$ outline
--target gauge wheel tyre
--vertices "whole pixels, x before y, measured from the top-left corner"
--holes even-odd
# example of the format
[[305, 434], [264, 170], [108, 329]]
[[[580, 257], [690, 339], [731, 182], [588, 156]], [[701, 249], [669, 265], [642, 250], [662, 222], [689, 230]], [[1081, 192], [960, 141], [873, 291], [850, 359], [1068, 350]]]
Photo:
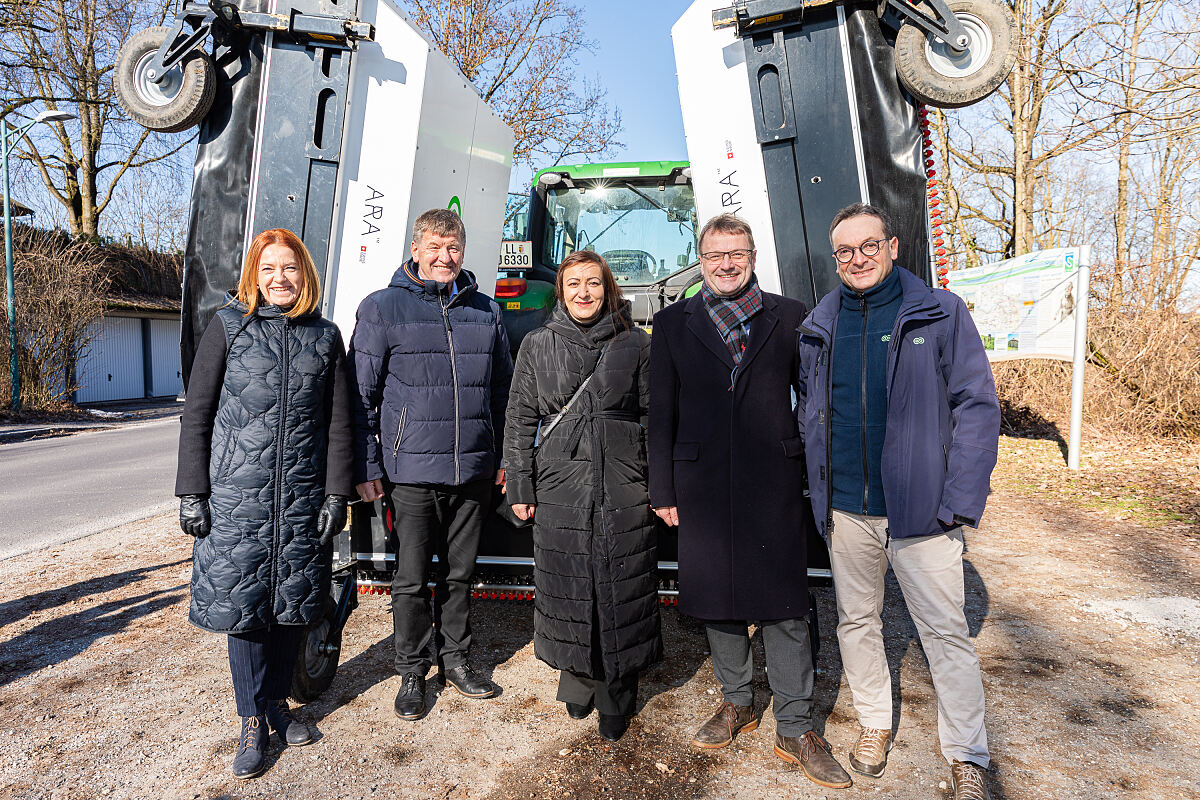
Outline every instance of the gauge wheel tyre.
[[[911, 22], [902, 25], [896, 37], [895, 52], [896, 69], [901, 82], [915, 99], [932, 106], [946, 108], [964, 107], [984, 99], [1006, 79], [1016, 61], [1018, 40], [1016, 21], [1011, 12], [1000, 0], [949, 0], [947, 5], [967, 30], [969, 41], [965, 51], [957, 54], [944, 43], [937, 41]], [[929, 12], [928, 5], [921, 9]]]
[[[290, 694], [299, 703], [313, 702], [331, 685], [339, 665], [341, 634], [331, 637], [334, 624], [335, 604], [332, 597], [327, 597], [321, 615], [306, 628], [300, 647], [293, 673]], [[333, 645], [339, 649], [330, 652], [324, 645]]]
[[119, 51], [115, 68], [114, 83], [120, 104], [134, 121], [151, 130], [164, 133], [180, 132], [197, 124], [208, 114], [215, 96], [217, 79], [214, 64], [207, 54], [196, 50], [191, 51], [156, 84], [150, 79], [149, 66], [162, 43], [171, 32], [170, 28], [160, 26], [147, 29], [132, 36]]

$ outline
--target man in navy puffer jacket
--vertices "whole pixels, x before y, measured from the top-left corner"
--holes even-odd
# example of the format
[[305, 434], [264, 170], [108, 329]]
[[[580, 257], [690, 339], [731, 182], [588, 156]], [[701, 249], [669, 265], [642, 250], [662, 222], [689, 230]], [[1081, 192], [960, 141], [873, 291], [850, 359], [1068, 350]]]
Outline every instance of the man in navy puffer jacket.
[[492, 487], [505, 481], [499, 458], [512, 364], [508, 341], [497, 304], [479, 291], [470, 273], [462, 270], [466, 233], [459, 216], [446, 209], [434, 209], [419, 216], [414, 226], [410, 259], [397, 270], [389, 286], [366, 297], [360, 305], [348, 353], [359, 392], [355, 409], [356, 479], [359, 496], [369, 503], [389, 493], [394, 507], [398, 549], [392, 592], [396, 673], [404, 677], [394, 705], [400, 718], [415, 721], [426, 714], [425, 678], [431, 666], [429, 651], [433, 630], [426, 577], [434, 552], [441, 562], [435, 596], [439, 621], [436, 646], [442, 677], [464, 695], [475, 698], [494, 697], [497, 687], [474, 672], [468, 662], [470, 583]]
[[978, 659], [971, 643], [964, 610], [962, 525], [976, 527], [982, 514], [997, 453], [1000, 411], [991, 371], [979, 335], [962, 300], [948, 291], [931, 289], [910, 272], [893, 264], [900, 246], [884, 211], [857, 203], [836, 214], [829, 233], [843, 286], [827, 295], [799, 326], [799, 423], [805, 446], [811, 498], [818, 527], [829, 545], [838, 609], [838, 636], [845, 672], [862, 729], [849, 758], [853, 770], [875, 778], [883, 772], [892, 740], [891, 684], [882, 636], [884, 577], [890, 562], [926, 653], [937, 694], [941, 751], [950, 763], [955, 800], [985, 799], [989, 755], [984, 724], [984, 697]]

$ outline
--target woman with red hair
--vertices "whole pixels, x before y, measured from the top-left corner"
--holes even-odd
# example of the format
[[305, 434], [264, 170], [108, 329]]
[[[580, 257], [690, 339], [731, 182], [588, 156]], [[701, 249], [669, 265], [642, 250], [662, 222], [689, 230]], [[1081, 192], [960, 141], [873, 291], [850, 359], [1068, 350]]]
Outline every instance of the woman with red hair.
[[236, 292], [230, 294], [206, 329], [194, 358], [181, 426], [176, 491], [180, 499], [180, 528], [195, 538], [189, 620], [202, 629], [227, 635], [230, 665], [241, 730], [232, 774], [245, 780], [263, 773], [270, 725], [288, 746], [313, 742], [313, 731], [292, 716], [286, 699], [305, 626], [319, 618], [330, 591], [332, 538], [344, 528], [353, 487], [349, 382], [342, 339], [335, 324], [320, 317], [320, 283], [310, 254], [295, 233], [277, 228], [259, 233], [249, 248]]

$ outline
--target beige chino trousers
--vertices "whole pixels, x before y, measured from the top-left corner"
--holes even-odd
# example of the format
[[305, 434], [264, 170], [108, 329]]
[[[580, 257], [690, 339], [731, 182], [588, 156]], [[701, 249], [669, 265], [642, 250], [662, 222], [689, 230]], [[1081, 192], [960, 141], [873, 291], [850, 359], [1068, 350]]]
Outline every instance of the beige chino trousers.
[[838, 612], [838, 638], [844, 670], [861, 726], [889, 730], [893, 724], [891, 679], [882, 636], [882, 618], [886, 573], [890, 562], [925, 652], [938, 701], [938, 725], [941, 750], [947, 761], [970, 761], [986, 768], [990, 761], [984, 722], [984, 696], [978, 658], [971, 642], [964, 610], [963, 543], [961, 528], [937, 535], [902, 539], [889, 538], [887, 517], [861, 515], [835, 510], [829, 544]]

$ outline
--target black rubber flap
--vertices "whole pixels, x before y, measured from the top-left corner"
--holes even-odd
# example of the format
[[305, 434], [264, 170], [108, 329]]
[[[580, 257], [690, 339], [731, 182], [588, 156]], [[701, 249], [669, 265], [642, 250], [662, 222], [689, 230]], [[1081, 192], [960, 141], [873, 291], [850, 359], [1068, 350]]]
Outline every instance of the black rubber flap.
[[929, 257], [926, 175], [923, 164], [921, 135], [916, 104], [899, 85], [894, 63], [894, 36], [891, 30], [882, 29], [872, 7], [847, 8], [847, 29], [868, 186], [871, 203], [884, 209], [894, 219], [900, 244], [899, 263], [932, 286], [932, 272]]
[[[224, 293], [235, 288], [240, 274], [245, 226], [248, 208], [264, 41], [262, 35], [237, 31], [228, 46], [218, 47], [216, 54], [218, 85], [212, 109], [201, 124], [190, 207], [188, 237], [184, 260], [181, 342], [182, 379], [186, 390], [196, 349], [209, 321], [223, 302]], [[266, 11], [267, 0], [244, 0], [239, 4], [243, 11]]]

